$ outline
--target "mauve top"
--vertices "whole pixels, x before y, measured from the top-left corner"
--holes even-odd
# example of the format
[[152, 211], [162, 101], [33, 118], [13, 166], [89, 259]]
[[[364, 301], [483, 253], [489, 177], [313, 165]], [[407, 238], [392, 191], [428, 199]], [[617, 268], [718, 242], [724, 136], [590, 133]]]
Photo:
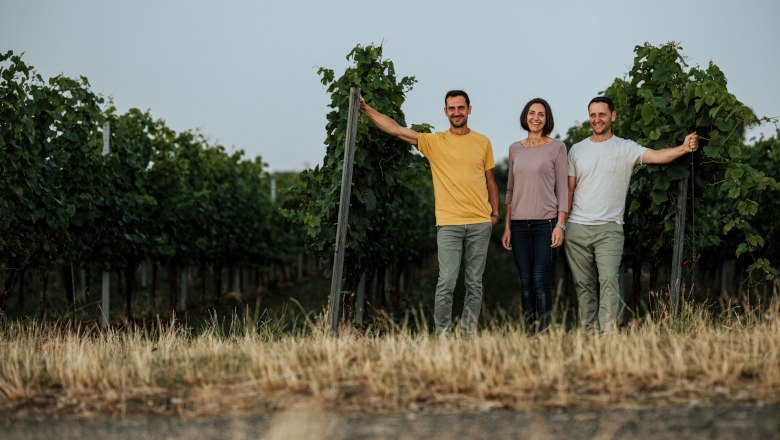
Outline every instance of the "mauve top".
[[534, 147], [527, 147], [519, 141], [509, 146], [509, 169], [505, 204], [511, 204], [511, 212], [509, 216], [511, 220], [538, 220], [556, 218], [559, 212], [568, 212], [568, 170], [566, 146], [562, 141], [554, 139], [547, 143]]

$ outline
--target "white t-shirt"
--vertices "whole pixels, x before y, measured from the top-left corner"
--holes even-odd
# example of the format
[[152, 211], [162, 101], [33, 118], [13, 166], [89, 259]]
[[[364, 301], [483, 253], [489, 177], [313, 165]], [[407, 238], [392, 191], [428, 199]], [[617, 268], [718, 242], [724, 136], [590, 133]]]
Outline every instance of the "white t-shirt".
[[642, 158], [647, 149], [634, 142], [613, 135], [609, 140], [596, 143], [587, 138], [571, 147], [568, 157], [568, 175], [576, 177], [576, 186], [574, 192], [572, 209], [568, 220], [573, 223], [589, 225], [598, 225], [612, 222], [623, 224], [626, 197], [634, 165], [641, 164]]

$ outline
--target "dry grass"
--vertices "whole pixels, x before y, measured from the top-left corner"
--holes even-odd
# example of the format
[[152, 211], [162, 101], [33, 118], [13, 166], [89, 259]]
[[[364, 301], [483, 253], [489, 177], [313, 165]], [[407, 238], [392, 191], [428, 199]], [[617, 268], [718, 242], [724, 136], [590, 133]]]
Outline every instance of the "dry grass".
[[778, 403], [780, 392], [780, 300], [766, 307], [737, 314], [732, 310], [713, 316], [705, 309], [687, 309], [677, 321], [663, 315], [640, 322], [616, 334], [594, 335], [554, 328], [544, 335], [530, 336], [510, 325], [488, 325], [475, 340], [439, 339], [388, 324], [384, 329], [361, 332], [345, 327], [335, 338], [317, 324], [289, 335], [279, 331], [284, 322], [259, 322], [246, 316], [225, 326], [214, 320], [206, 330], [195, 335], [180, 325], [159, 323], [151, 329], [108, 331], [31, 322], [0, 322], [0, 417], [26, 417], [55, 412], [85, 416], [97, 413], [155, 413], [187, 416], [266, 413], [303, 404], [346, 411], [376, 412], [436, 409], [466, 409], [659, 405], [673, 403]]

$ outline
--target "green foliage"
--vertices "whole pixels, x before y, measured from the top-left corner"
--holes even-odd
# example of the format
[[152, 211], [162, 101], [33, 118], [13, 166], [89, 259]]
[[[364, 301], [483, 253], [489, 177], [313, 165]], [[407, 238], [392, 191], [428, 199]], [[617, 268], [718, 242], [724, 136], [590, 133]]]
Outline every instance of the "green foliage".
[[273, 254], [274, 262], [281, 263], [292, 263], [303, 250], [306, 234], [306, 228], [303, 224], [295, 222], [285, 214], [284, 206], [294, 202], [296, 190], [302, 183], [301, 172], [275, 172], [272, 176], [276, 183], [276, 197], [275, 208], [278, 215], [275, 220], [270, 226], [276, 248]]
[[[756, 258], [749, 267], [762, 271], [768, 279], [778, 276], [777, 266], [780, 261], [780, 224], [777, 220], [777, 216], [780, 211], [780, 199], [777, 195], [777, 185], [771, 185], [772, 191], [763, 191], [758, 193], [753, 200], [742, 200], [746, 203], [750, 202], [750, 209], [755, 211], [751, 224], [751, 229], [756, 237], [755, 245], [761, 244], [762, 250], [762, 257]], [[780, 180], [780, 130], [778, 130], [773, 137], [766, 139], [762, 137], [743, 151], [745, 160], [754, 170], [753, 176], [758, 177], [759, 180], [767, 179]], [[757, 241], [760, 236], [761, 242]]]
[[[10, 267], [46, 266], [56, 261], [98, 264], [108, 271], [132, 266], [144, 258], [175, 264], [204, 263], [246, 265], [278, 261], [285, 253], [277, 249], [276, 242], [292, 248], [296, 242], [277, 225], [285, 223], [270, 201], [270, 180], [262, 159], [245, 160], [242, 151], [228, 154], [223, 147], [211, 145], [202, 135], [188, 131], [176, 133], [149, 113], [134, 108], [119, 116], [115, 108], [101, 109], [102, 98], [90, 91], [86, 78], [74, 79], [58, 76], [46, 81], [12, 51], [0, 55], [0, 174], [4, 184], [0, 186], [0, 263]], [[106, 120], [110, 126], [110, 153], [103, 156], [103, 124]]]
[[696, 131], [700, 139], [700, 153], [681, 158], [666, 166], [637, 167], [632, 178], [628, 199], [627, 249], [629, 258], [640, 258], [654, 264], [670, 253], [677, 201], [678, 181], [690, 176], [694, 182], [690, 196], [694, 201], [697, 251], [718, 247], [730, 232], [740, 232], [742, 238], [733, 243], [731, 252], [737, 255], [755, 255], [765, 243], [750, 224], [757, 210], [755, 199], [764, 190], [777, 187], [777, 182], [745, 161], [743, 140], [746, 128], [759, 122], [753, 111], [728, 91], [726, 79], [721, 70], [712, 62], [705, 68], [688, 68], [677, 44], [669, 43], [659, 47], [646, 44], [635, 48], [636, 57], [626, 80], [616, 79], [604, 94], [615, 99], [617, 118], [612, 128], [618, 136], [636, 140], [639, 144], [655, 149], [679, 145], [688, 133]]
[[90, 91], [86, 78], [74, 79], [58, 76], [46, 81], [19, 57], [10, 51], [0, 56], [0, 173], [4, 184], [0, 186], [0, 261], [10, 262], [15, 268], [30, 264], [46, 265], [55, 261], [65, 248], [76, 251], [85, 247], [81, 237], [72, 233], [69, 227], [83, 225], [96, 215], [91, 209], [96, 170], [99, 166], [98, 150], [100, 146], [98, 129], [103, 119], [99, 106], [103, 100]]
[[[414, 261], [434, 248], [433, 209], [433, 196], [427, 163], [420, 156], [410, 153], [410, 146], [381, 132], [370, 124], [367, 118], [361, 117], [358, 125], [346, 258], [347, 274], [370, 269], [386, 264]], [[326, 135], [326, 153], [322, 166], [301, 174], [301, 185], [293, 191], [293, 197], [285, 203], [285, 212], [293, 221], [306, 226], [307, 246], [327, 263], [331, 260], [337, 220], [347, 123], [350, 88], [360, 88], [365, 99], [379, 111], [405, 125], [405, 119], [401, 107], [406, 95], [416, 80], [412, 77], [397, 78], [392, 61], [382, 58], [382, 47], [357, 45], [346, 57], [354, 63], [337, 79], [332, 69], [320, 68], [321, 81], [331, 95], [330, 112], [327, 116]], [[430, 126], [424, 124], [412, 128], [423, 131], [429, 130]]]
[[591, 130], [588, 120], [577, 125], [575, 125], [569, 128], [563, 141], [569, 150], [574, 144], [579, 142], [587, 137], [591, 135]]
[[108, 155], [101, 157], [102, 166], [97, 174], [100, 181], [95, 190], [96, 199], [94, 205], [99, 215], [80, 229], [92, 242], [87, 260], [102, 265], [104, 270], [118, 270], [126, 265], [136, 262], [149, 253], [150, 230], [157, 218], [152, 217], [157, 201], [149, 193], [146, 178], [149, 165], [153, 159], [154, 152], [160, 142], [157, 138], [158, 130], [165, 129], [161, 121], [154, 121], [148, 112], [144, 113], [136, 109], [129, 110], [126, 114], [117, 116], [115, 109], [110, 108], [106, 113], [110, 128], [109, 144], [110, 150]]

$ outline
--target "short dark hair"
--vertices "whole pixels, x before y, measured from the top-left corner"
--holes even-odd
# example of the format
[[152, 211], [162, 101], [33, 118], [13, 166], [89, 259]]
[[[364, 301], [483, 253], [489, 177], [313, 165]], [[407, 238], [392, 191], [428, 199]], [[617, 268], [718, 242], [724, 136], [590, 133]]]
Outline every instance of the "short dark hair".
[[613, 101], [611, 98], [604, 96], [599, 96], [594, 98], [590, 101], [588, 105], [588, 110], [590, 106], [590, 105], [594, 103], [603, 103], [607, 104], [610, 112], [614, 112], [615, 110], [615, 106]]
[[465, 91], [461, 90], [450, 90], [445, 96], [445, 106], [446, 108], [447, 101], [450, 97], [454, 97], [461, 96], [465, 99], [467, 106], [470, 106], [470, 100], [468, 95]]
[[543, 105], [545, 112], [545, 123], [542, 131], [542, 135], [545, 136], [549, 135], [552, 131], [554, 127], [554, 120], [552, 111], [550, 106], [546, 100], [541, 98], [534, 98], [526, 104], [521, 113], [520, 120], [521, 126], [524, 130], [529, 131], [529, 127], [527, 123], [527, 118], [531, 105], [537, 103]]

